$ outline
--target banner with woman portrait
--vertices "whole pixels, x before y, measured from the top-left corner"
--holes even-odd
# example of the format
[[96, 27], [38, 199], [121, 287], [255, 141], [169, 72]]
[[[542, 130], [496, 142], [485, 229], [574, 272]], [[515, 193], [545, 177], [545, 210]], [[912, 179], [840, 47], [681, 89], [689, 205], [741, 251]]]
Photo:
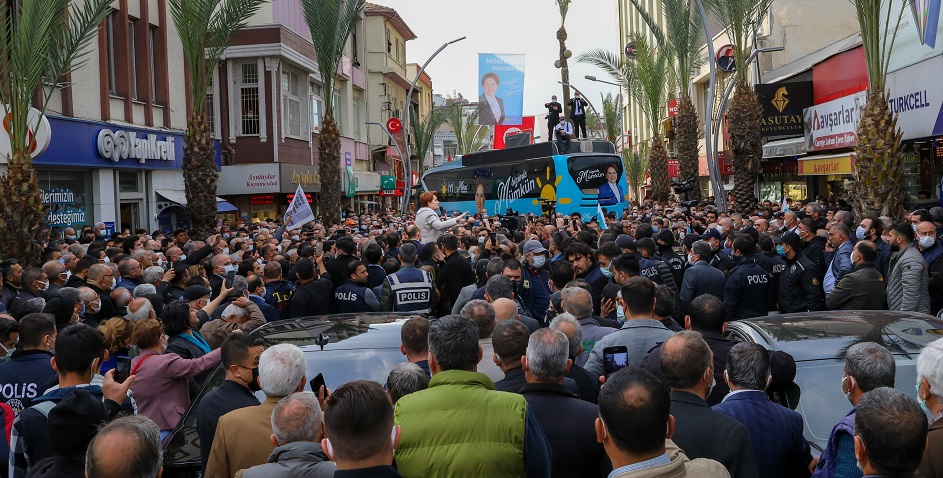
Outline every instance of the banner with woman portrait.
[[478, 97], [478, 125], [521, 125], [523, 113], [523, 98], [525, 62], [525, 54], [501, 54], [479, 53]]

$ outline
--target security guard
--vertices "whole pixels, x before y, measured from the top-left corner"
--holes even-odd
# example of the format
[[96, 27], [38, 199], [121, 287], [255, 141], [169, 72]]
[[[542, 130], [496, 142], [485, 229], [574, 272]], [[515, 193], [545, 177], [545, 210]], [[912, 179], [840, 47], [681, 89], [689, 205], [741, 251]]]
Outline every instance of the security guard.
[[676, 285], [680, 286], [683, 281], [683, 278], [686, 262], [685, 258], [677, 254], [673, 248], [675, 241], [675, 237], [671, 230], [666, 228], [661, 230], [655, 234], [655, 238], [661, 258], [670, 268]]
[[732, 270], [736, 264], [727, 254], [722, 251], [721, 246], [723, 243], [723, 236], [716, 228], [709, 228], [701, 235], [701, 239], [707, 242], [711, 245], [713, 255], [708, 261], [710, 265], [716, 268], [725, 274], [725, 276], [729, 276]]
[[367, 286], [369, 274], [365, 265], [359, 261], [352, 261], [347, 268], [347, 281], [334, 290], [334, 307], [336, 313], [351, 313], [370, 312], [379, 310], [379, 302], [374, 292]]
[[525, 242], [523, 246], [522, 267], [522, 295], [521, 299], [526, 315], [536, 318], [541, 318], [545, 316], [550, 303], [549, 273], [547, 266], [547, 250], [539, 241], [531, 239]]
[[822, 284], [817, 275], [815, 264], [808, 258], [799, 253], [802, 243], [800, 238], [795, 232], [787, 232], [780, 238], [775, 239], [777, 246], [777, 253], [785, 259], [786, 267], [781, 274], [778, 293], [779, 297], [779, 311], [785, 313], [800, 312], [822, 310], [824, 306], [824, 293]]
[[758, 236], [756, 256], [758, 260], [758, 264], [771, 275], [770, 292], [770, 306], [769, 310], [774, 311], [779, 310], [778, 301], [778, 293], [782, 272], [785, 270], [786, 264], [783, 258], [778, 254], [772, 238], [766, 234]]
[[402, 265], [401, 269], [394, 274], [388, 275], [382, 286], [380, 310], [400, 312], [427, 313], [432, 311], [436, 302], [433, 280], [429, 272], [416, 268], [415, 264], [418, 258], [417, 248], [414, 244], [407, 242], [400, 246], [397, 257]]
[[728, 321], [759, 317], [768, 315], [770, 288], [770, 274], [758, 265], [754, 255], [756, 248], [753, 238], [746, 234], [739, 234], [734, 240], [732, 246], [734, 254], [741, 258], [738, 264], [731, 270], [726, 282], [724, 297]]

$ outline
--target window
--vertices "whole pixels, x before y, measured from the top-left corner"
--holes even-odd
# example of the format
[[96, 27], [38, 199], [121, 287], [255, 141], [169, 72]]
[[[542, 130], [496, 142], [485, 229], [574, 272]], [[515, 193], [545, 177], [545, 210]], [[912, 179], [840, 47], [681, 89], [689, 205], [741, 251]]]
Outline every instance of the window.
[[351, 40], [352, 46], [352, 56], [353, 62], [358, 62], [358, 53], [359, 49], [358, 44], [358, 38], [356, 26], [352, 32]]
[[303, 91], [304, 83], [302, 74], [288, 68], [284, 68], [282, 74], [282, 111], [283, 117], [282, 126], [287, 136], [304, 139], [301, 133], [306, 130], [306, 125], [303, 124], [305, 115], [303, 110], [304, 106], [301, 99], [306, 95], [306, 91]]
[[334, 95], [333, 108], [333, 118], [340, 134], [343, 135], [345, 131], [343, 122], [342, 117], [342, 110], [341, 97], [339, 93], [335, 91]]
[[315, 84], [311, 84], [310, 109], [311, 131], [314, 133], [319, 133], [321, 126], [321, 120], [323, 112], [323, 102], [321, 98], [321, 87]]
[[215, 73], [209, 75], [207, 81], [206, 102], [205, 113], [209, 130], [215, 137], [216, 125], [215, 103], [214, 84], [214, 79]]
[[352, 113], [354, 123], [353, 124], [354, 138], [358, 140], [360, 139], [361, 126], [360, 103], [360, 98], [357, 96], [353, 96]]
[[117, 95], [116, 80], [115, 46], [114, 13], [107, 15], [106, 23], [108, 70], [109, 92], [113, 95]]
[[237, 80], [239, 95], [239, 119], [238, 123], [239, 129], [238, 134], [243, 135], [259, 135], [260, 131], [259, 102], [260, 104], [259, 91], [259, 70], [257, 62], [240, 63], [239, 76]]
[[136, 20], [133, 19], [129, 21], [128, 28], [129, 53], [130, 57], [130, 68], [131, 90], [131, 95], [132, 99], [138, 99], [137, 72], [136, 34]]
[[156, 103], [157, 95], [157, 72], [156, 68], [157, 64], [156, 57], [156, 48], [158, 37], [157, 27], [151, 26], [149, 29], [149, 49], [150, 75], [150, 95], [152, 103]]
[[391, 33], [389, 29], [387, 29], [386, 32], [386, 38], [387, 52], [389, 55], [392, 51], [391, 34]]

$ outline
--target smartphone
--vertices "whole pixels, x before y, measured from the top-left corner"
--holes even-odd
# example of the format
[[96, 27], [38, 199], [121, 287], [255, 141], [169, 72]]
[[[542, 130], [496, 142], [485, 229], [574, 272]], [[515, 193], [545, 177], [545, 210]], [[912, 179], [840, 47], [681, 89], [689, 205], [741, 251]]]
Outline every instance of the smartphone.
[[488, 233], [490, 240], [491, 238], [492, 245], [496, 245], [496, 237], [497, 233], [495, 232], [490, 232]]
[[321, 256], [323, 253], [323, 242], [318, 241], [315, 247], [316, 251], [315, 252], [316, 256]]
[[611, 347], [605, 347], [603, 351], [604, 369], [606, 377], [627, 366], [628, 357], [627, 346], [613, 346]]
[[236, 270], [232, 270], [227, 273], [226, 278], [226, 287], [228, 288], [232, 288], [233, 286], [233, 281], [236, 274]]
[[312, 379], [309, 383], [313, 393], [318, 394], [320, 389], [320, 387], [324, 386], [326, 391], [326, 385], [322, 373], [320, 373]]
[[131, 373], [131, 358], [127, 357], [121, 357], [117, 357], [117, 358], [114, 376], [114, 381], [121, 383], [128, 379]]

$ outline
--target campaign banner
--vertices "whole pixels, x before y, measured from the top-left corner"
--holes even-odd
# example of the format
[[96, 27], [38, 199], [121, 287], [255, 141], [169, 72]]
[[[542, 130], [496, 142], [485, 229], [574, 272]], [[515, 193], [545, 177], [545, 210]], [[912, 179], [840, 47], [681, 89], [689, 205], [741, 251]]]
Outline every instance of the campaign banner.
[[854, 147], [857, 143], [857, 127], [865, 106], [867, 92], [863, 91], [804, 109], [804, 129], [807, 151], [819, 151], [832, 149]]
[[890, 109], [898, 115], [897, 125], [901, 130], [904, 140], [934, 136], [943, 134], [943, 90], [938, 85], [938, 78], [943, 69], [943, 56], [937, 56], [912, 66], [891, 73], [887, 76], [888, 104]]
[[301, 185], [299, 185], [284, 215], [286, 218], [290, 217], [290, 222], [286, 225], [286, 229], [292, 229], [297, 228], [306, 223], [314, 220], [314, 214]]
[[890, 13], [886, 9], [881, 15], [880, 31], [884, 33], [886, 25], [882, 24], [889, 19], [891, 24], [887, 31], [893, 32], [893, 27], [902, 8], [904, 9], [900, 25], [888, 63], [888, 71], [893, 72], [935, 56], [943, 54], [943, 7], [943, 0], [891, 0], [885, 3], [885, 8], [890, 8]]
[[495, 126], [493, 145], [493, 149], [503, 149], [507, 146], [506, 139], [522, 133], [530, 133], [530, 141], [526, 144], [532, 144], [535, 136], [535, 116], [528, 116], [522, 118], [521, 124], [515, 125], [504, 124]]
[[755, 90], [763, 110], [761, 126], [761, 136], [765, 138], [789, 136], [800, 136], [804, 133], [803, 118], [803, 110], [813, 105], [813, 86], [812, 81], [802, 81], [800, 82], [788, 82], [761, 84], [755, 85]]
[[479, 53], [479, 77], [478, 120], [479, 125], [520, 125], [523, 117], [525, 54], [503, 54]]

